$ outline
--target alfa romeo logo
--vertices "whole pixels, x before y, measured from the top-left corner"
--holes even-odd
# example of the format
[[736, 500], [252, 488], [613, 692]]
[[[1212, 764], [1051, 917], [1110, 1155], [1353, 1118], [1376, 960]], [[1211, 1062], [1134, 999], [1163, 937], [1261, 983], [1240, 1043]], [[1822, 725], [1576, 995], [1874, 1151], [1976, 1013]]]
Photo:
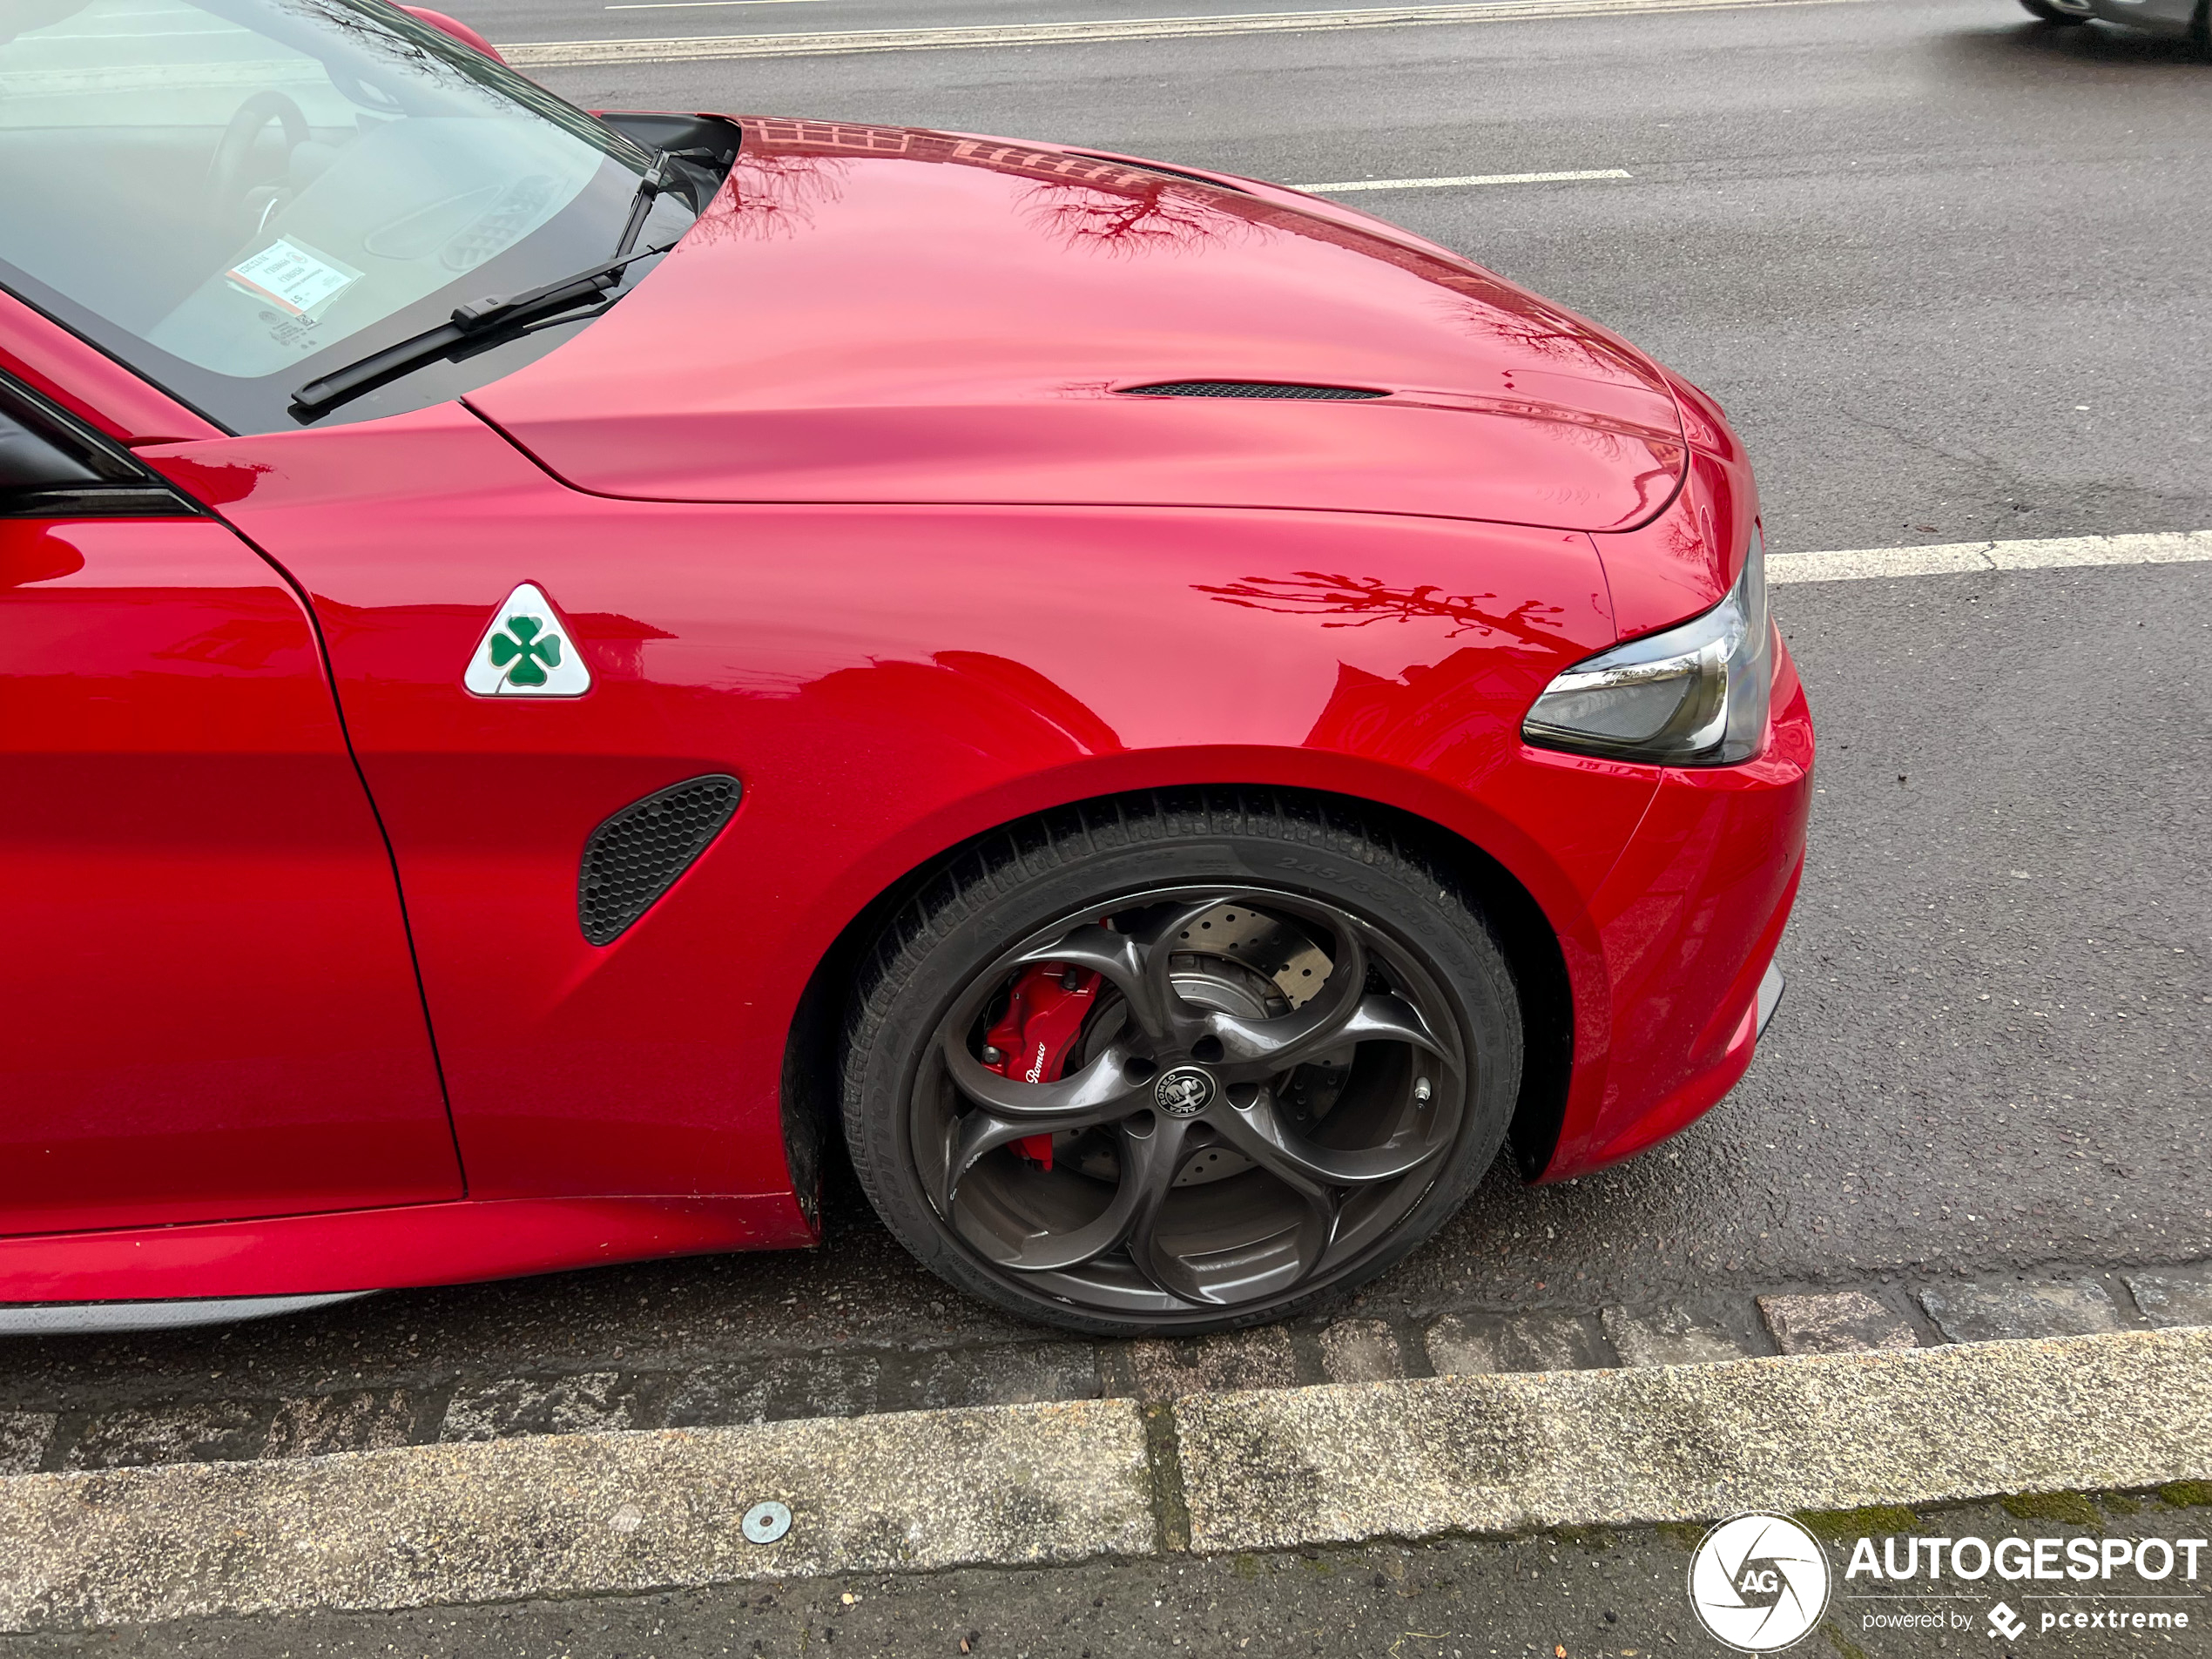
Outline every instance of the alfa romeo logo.
[[1184, 1119], [1197, 1115], [1211, 1103], [1215, 1092], [1215, 1084], [1210, 1074], [1195, 1067], [1182, 1067], [1166, 1072], [1155, 1082], [1154, 1097], [1160, 1109], [1173, 1116]]
[[1817, 1624], [1826, 1608], [1831, 1590], [1830, 1565], [1819, 1543], [1793, 1520], [1755, 1512], [1735, 1517], [1713, 1527], [1698, 1546], [1690, 1566], [1689, 1588], [1693, 1608], [1709, 1633], [1723, 1643], [1745, 1653], [1771, 1653], [1797, 1642]]

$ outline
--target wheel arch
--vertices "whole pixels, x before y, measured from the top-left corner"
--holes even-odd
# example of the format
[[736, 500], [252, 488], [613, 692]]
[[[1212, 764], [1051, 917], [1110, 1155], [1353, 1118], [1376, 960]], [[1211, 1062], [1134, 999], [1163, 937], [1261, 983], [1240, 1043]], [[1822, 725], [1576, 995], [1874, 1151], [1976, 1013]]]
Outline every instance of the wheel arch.
[[819, 958], [799, 996], [786, 1036], [779, 1091], [783, 1133], [795, 1191], [811, 1222], [816, 1220], [825, 1161], [837, 1157], [839, 1050], [860, 961], [932, 882], [968, 859], [1001, 861], [1018, 855], [1023, 826], [1042, 826], [1057, 814], [1097, 811], [1123, 800], [1192, 792], [1260, 794], [1352, 817], [1387, 834], [1439, 869], [1490, 923], [1509, 965], [1521, 1005], [1524, 1049], [1522, 1079], [1506, 1143], [1521, 1179], [1533, 1181], [1549, 1162], [1561, 1129], [1574, 1066], [1574, 995], [1560, 938], [1535, 895], [1499, 858], [1446, 824], [1371, 798], [1304, 786], [1225, 782], [1114, 791], [1021, 814], [973, 833], [924, 860], [885, 887], [855, 913]]

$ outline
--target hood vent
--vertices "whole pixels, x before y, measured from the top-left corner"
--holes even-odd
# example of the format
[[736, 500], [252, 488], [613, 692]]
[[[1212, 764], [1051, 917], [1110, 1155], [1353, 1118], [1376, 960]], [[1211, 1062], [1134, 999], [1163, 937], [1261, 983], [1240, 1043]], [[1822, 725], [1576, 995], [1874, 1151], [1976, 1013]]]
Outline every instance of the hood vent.
[[1121, 388], [1120, 395], [1135, 395], [1307, 400], [1365, 400], [1386, 397], [1389, 394], [1373, 390], [1322, 385], [1229, 381], [1189, 381], [1167, 382]]

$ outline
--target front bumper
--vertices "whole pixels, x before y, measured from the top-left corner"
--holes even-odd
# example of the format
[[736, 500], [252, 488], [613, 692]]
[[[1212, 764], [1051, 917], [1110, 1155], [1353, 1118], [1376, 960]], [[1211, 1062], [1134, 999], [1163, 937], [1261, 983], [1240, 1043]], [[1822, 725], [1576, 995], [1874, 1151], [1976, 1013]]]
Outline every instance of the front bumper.
[[1759, 1037], [1782, 997], [1783, 976], [1773, 960], [1802, 876], [1814, 747], [1810, 710], [1787, 651], [1779, 653], [1769, 742], [1758, 758], [1738, 767], [1668, 771], [1627, 848], [1589, 902], [1587, 919], [1595, 950], [1568, 964], [1575, 1002], [1575, 1055], [1556, 1139], [1537, 1179], [1548, 1182], [1578, 1177], [1632, 1156], [1685, 1127], [1724, 1096], [1748, 1068]]

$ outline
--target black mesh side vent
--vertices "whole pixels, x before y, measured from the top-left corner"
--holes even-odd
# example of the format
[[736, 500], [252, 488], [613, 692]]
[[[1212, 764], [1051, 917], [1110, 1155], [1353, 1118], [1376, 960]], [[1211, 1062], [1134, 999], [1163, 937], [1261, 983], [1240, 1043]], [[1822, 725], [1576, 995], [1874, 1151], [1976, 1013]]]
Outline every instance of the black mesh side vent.
[[638, 919], [705, 849], [734, 813], [742, 791], [737, 778], [717, 774], [696, 778], [655, 792], [609, 817], [589, 838], [579, 873], [578, 912], [583, 935], [596, 947], [610, 943]]
[[1217, 381], [1193, 381], [1169, 382], [1121, 388], [1122, 395], [1201, 397], [1226, 397], [1297, 400], [1369, 400], [1389, 395], [1381, 391], [1320, 385]]

